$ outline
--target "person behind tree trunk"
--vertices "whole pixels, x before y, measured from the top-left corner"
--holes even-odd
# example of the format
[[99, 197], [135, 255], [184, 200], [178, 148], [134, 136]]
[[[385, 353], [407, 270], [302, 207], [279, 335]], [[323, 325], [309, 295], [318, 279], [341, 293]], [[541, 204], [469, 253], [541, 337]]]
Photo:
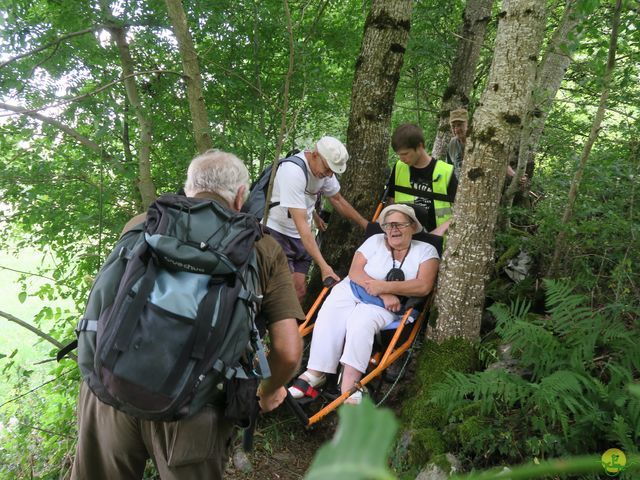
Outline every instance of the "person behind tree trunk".
[[427, 211], [427, 222], [424, 226], [430, 232], [442, 236], [448, 228], [452, 210], [452, 206], [457, 190], [458, 183], [452, 166], [443, 161], [435, 160], [424, 148], [424, 135], [420, 127], [414, 124], [402, 124], [396, 128], [392, 136], [392, 148], [398, 155], [400, 159], [393, 167], [389, 188], [389, 198], [395, 203], [412, 203], [424, 207]]
[[466, 109], [462, 108], [451, 111], [449, 121], [453, 135], [448, 146], [446, 159], [447, 163], [453, 165], [455, 177], [459, 179], [462, 166], [466, 141], [468, 122], [468, 113]]
[[287, 256], [298, 298], [304, 298], [306, 291], [306, 276], [312, 260], [319, 266], [322, 280], [330, 277], [336, 280], [340, 279], [323, 257], [312, 233], [311, 226], [316, 199], [319, 193], [329, 200], [336, 212], [365, 229], [367, 222], [340, 193], [340, 185], [334, 174], [342, 174], [346, 169], [348, 155], [346, 147], [335, 137], [324, 136], [316, 144], [314, 150], [308, 150], [295, 154], [305, 162], [309, 174], [308, 179], [300, 167], [291, 162], [284, 163], [277, 169], [270, 202], [278, 204], [271, 208], [266, 225], [267, 229], [276, 241], [281, 245]]
[[[402, 298], [409, 296], [425, 297], [433, 288], [439, 265], [438, 253], [432, 245], [412, 239], [412, 235], [423, 230], [411, 206], [398, 204], [385, 207], [378, 218], [384, 233], [370, 236], [356, 251], [347, 277], [334, 287], [318, 313], [311, 344], [308, 368], [288, 390], [293, 398], [301, 398], [306, 395], [314, 396], [313, 390], [325, 382], [325, 373], [336, 373], [339, 362], [344, 365], [341, 388], [343, 393], [349, 390], [363, 376], [369, 362], [375, 334], [383, 328], [398, 319], [402, 309]], [[360, 403], [361, 391], [350, 396], [346, 403]]]
[[[453, 135], [454, 135], [449, 144], [447, 151], [446, 162], [454, 166], [454, 172], [457, 178], [460, 178], [468, 130], [468, 113], [466, 109], [462, 108], [450, 111], [450, 124]], [[512, 178], [516, 175], [511, 165], [507, 165], [507, 177]], [[525, 186], [528, 181], [528, 177], [526, 173], [520, 178], [520, 185]]]
[[[233, 423], [224, 417], [224, 405], [216, 398], [193, 415], [177, 421], [169, 422], [142, 420], [126, 414], [100, 401], [84, 381], [81, 386], [78, 403], [78, 441], [71, 479], [82, 480], [142, 479], [147, 459], [151, 458], [163, 480], [222, 479], [234, 430]], [[262, 294], [261, 313], [265, 318], [271, 341], [268, 359], [272, 377], [262, 381], [258, 389], [259, 404], [263, 412], [272, 410], [282, 403], [286, 395], [285, 385], [298, 368], [302, 349], [302, 344], [297, 327], [297, 320], [305, 317], [296, 297], [285, 256], [280, 247], [273, 239], [266, 235], [255, 243]], [[235, 155], [217, 150], [211, 150], [194, 158], [188, 169], [185, 191], [186, 196], [209, 199], [232, 211], [239, 211], [246, 198], [249, 176], [246, 167]], [[141, 214], [130, 220], [124, 228], [123, 235], [145, 220], [147, 214]]]

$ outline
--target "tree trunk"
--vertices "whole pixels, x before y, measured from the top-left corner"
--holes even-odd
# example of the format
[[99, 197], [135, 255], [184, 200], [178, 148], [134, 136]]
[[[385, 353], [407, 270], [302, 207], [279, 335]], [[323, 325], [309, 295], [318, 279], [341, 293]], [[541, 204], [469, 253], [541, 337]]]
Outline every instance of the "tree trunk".
[[[600, 127], [605, 113], [607, 100], [609, 95], [612, 76], [615, 65], [615, 59], [617, 47], [618, 32], [620, 21], [622, 0], [617, 0], [613, 15], [608, 57], [605, 74], [603, 80], [603, 85], [598, 108], [595, 115], [589, 136], [584, 146], [577, 169], [575, 173], [571, 184], [566, 206], [562, 218], [561, 225], [566, 226], [572, 217], [580, 185], [590, 153], [600, 131]], [[548, 276], [553, 277], [557, 275], [565, 246], [566, 240], [566, 230], [561, 230], [556, 238], [555, 248], [551, 264], [548, 271]]]
[[530, 178], [533, 172], [535, 156], [548, 114], [571, 60], [566, 48], [568, 35], [577, 26], [581, 19], [576, 12], [577, 0], [567, 0], [563, 16], [548, 46], [543, 59], [537, 70], [535, 87], [531, 96], [520, 140], [516, 173], [503, 197], [503, 204], [508, 207], [512, 205], [514, 196], [520, 188], [520, 178], [527, 172]]
[[152, 140], [152, 124], [148, 118], [138, 94], [134, 70], [134, 64], [126, 37], [126, 32], [112, 12], [108, 0], [100, 0], [100, 8], [106, 22], [106, 27], [117, 47], [123, 72], [122, 76], [128, 101], [135, 114], [139, 124], [140, 132], [138, 158], [138, 189], [140, 193], [142, 209], [146, 209], [157, 197], [156, 190], [151, 174], [151, 163], [150, 159]]
[[200, 69], [192, 37], [189, 31], [186, 17], [181, 0], [165, 0], [169, 17], [172, 23], [181, 56], [185, 78], [186, 90], [193, 127], [195, 142], [198, 152], [202, 153], [212, 148], [212, 139], [204, 97]]
[[[289, 101], [289, 90], [294, 68], [295, 53], [294, 46], [293, 30], [288, 1], [284, 0], [284, 7], [289, 43], [289, 55], [288, 68], [284, 83], [283, 104], [281, 115], [281, 120], [279, 133], [277, 138], [276, 149], [273, 160], [274, 164], [280, 157], [287, 125], [287, 117]], [[269, 200], [271, 197], [277, 168], [272, 168], [266, 195], [267, 202], [266, 202], [263, 215], [263, 224], [267, 225], [267, 222], [270, 210], [269, 205]]]
[[[390, 123], [394, 100], [409, 34], [412, 5], [412, 0], [373, 0], [365, 25], [361, 49], [356, 62], [347, 135], [347, 147], [350, 157], [345, 174], [341, 178], [341, 193], [365, 218], [372, 215], [378, 202], [377, 194], [382, 194], [382, 186], [386, 180], [390, 137]], [[329, 225], [329, 233], [324, 237], [322, 251], [331, 266], [349, 267], [354, 250], [363, 241], [363, 231], [334, 214]]]
[[463, 21], [458, 30], [457, 34], [459, 39], [456, 54], [452, 65], [448, 84], [443, 95], [439, 119], [439, 124], [432, 150], [433, 157], [444, 160], [451, 136], [451, 130], [449, 124], [449, 114], [451, 110], [467, 106], [469, 102], [469, 95], [472, 89], [476, 68], [486, 31], [486, 27], [491, 17], [491, 10], [495, 0], [469, 0], [466, 5], [463, 17]]
[[[261, 62], [260, 57], [261, 42], [259, 24], [260, 26], [260, 18], [258, 12], [258, 0], [254, 0], [253, 9], [253, 35], [252, 40], [254, 68], [254, 81], [256, 93], [255, 100], [255, 111], [257, 111], [258, 121], [258, 129], [262, 138], [265, 139], [267, 138], [265, 115], [265, 109], [260, 103], [263, 99]], [[260, 142], [257, 156], [258, 160], [258, 167], [256, 173], [253, 163], [249, 166], [250, 172], [256, 176], [263, 171], [265, 165], [266, 149], [266, 143], [264, 140]]]
[[142, 208], [145, 209], [157, 198], [156, 189], [151, 174], [151, 163], [150, 159], [152, 140], [152, 129], [151, 122], [148, 118], [138, 94], [134, 73], [133, 60], [131, 56], [124, 29], [119, 27], [110, 27], [109, 31], [112, 35], [118, 48], [123, 71], [125, 90], [130, 104], [135, 113], [140, 129], [139, 147], [138, 156], [138, 188], [141, 196]]
[[493, 263], [493, 245], [499, 202], [509, 156], [517, 142], [535, 76], [536, 60], [540, 51], [545, 23], [545, 3], [537, 0], [510, 0], [503, 3], [487, 86], [473, 120], [473, 132], [467, 141], [460, 183], [454, 208], [454, 215], [439, 277], [439, 287], [436, 299], [439, 314], [434, 334], [437, 341], [457, 336], [472, 341], [478, 340], [485, 297], [485, 285]]

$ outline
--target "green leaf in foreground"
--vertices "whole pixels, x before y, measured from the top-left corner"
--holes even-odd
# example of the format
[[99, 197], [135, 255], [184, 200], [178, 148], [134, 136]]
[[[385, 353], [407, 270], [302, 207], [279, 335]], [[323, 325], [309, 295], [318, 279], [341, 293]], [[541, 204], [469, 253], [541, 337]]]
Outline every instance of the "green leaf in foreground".
[[364, 398], [362, 404], [355, 406], [347, 405], [340, 407], [339, 414], [340, 419], [339, 426], [332, 441], [324, 445], [318, 452], [304, 480], [347, 480], [390, 480], [395, 478], [388, 469], [387, 464], [388, 454], [397, 429], [397, 422], [391, 411], [384, 409], [377, 409], [368, 398]]

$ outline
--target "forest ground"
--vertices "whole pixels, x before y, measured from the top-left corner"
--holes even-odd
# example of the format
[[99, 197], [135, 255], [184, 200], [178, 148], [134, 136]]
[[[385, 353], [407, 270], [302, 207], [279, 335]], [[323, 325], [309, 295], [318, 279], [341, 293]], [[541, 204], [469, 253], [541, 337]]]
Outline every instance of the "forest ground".
[[[308, 430], [303, 427], [287, 406], [283, 405], [273, 412], [259, 419], [254, 439], [254, 450], [247, 455], [252, 467], [252, 472], [244, 473], [238, 470], [231, 460], [227, 469], [227, 477], [231, 479], [248, 480], [301, 480], [309, 468], [318, 449], [333, 437], [338, 423], [338, 413], [333, 412]], [[389, 394], [382, 407], [391, 409], [398, 416], [408, 386], [415, 373], [415, 353], [408, 364], [402, 377]], [[382, 394], [389, 392], [391, 384], [385, 382]], [[240, 438], [237, 442], [238, 448], [241, 443]]]

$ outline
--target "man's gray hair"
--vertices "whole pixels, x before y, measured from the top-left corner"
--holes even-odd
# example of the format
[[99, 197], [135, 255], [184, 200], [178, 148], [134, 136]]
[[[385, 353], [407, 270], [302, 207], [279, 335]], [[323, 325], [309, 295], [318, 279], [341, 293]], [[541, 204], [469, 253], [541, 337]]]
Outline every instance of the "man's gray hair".
[[249, 190], [249, 172], [241, 160], [233, 154], [215, 149], [217, 150], [209, 150], [193, 159], [190, 164], [187, 173], [187, 179], [185, 185], [185, 192], [188, 197], [192, 197], [200, 193], [216, 193], [225, 199], [231, 205], [237, 194], [238, 190], [242, 185], [246, 186], [244, 200], [246, 200]]

